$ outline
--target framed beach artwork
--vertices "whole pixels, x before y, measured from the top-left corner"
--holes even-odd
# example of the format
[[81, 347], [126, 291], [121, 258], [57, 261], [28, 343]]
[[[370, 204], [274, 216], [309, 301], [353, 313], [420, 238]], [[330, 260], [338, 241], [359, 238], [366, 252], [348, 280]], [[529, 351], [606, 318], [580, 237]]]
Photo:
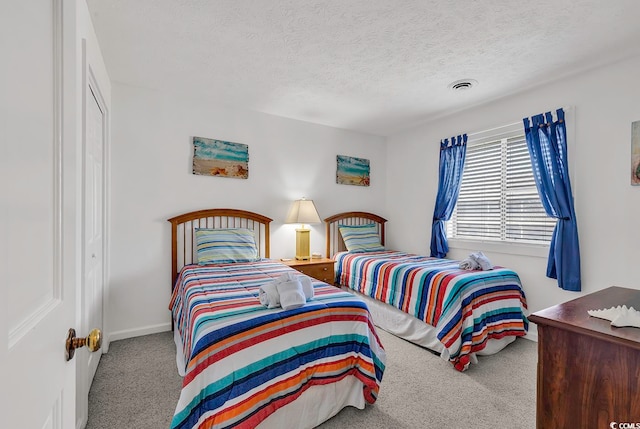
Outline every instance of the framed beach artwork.
[[244, 179], [248, 179], [248, 145], [243, 144], [199, 137], [193, 137], [193, 174], [237, 178]]
[[632, 122], [631, 145], [631, 185], [640, 185], [640, 121]]
[[336, 183], [340, 184], [362, 186], [370, 186], [370, 161], [366, 159], [341, 155], [337, 155]]

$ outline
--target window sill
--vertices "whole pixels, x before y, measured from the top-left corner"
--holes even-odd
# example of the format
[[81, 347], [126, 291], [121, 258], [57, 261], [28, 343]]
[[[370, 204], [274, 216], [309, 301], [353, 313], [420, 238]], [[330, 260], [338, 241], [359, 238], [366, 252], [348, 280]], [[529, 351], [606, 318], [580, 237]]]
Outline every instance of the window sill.
[[479, 250], [488, 252], [544, 258], [548, 258], [549, 250], [549, 246], [547, 245], [526, 244], [512, 243], [505, 243], [486, 240], [454, 239], [448, 239], [448, 242], [450, 249], [457, 249], [479, 251]]

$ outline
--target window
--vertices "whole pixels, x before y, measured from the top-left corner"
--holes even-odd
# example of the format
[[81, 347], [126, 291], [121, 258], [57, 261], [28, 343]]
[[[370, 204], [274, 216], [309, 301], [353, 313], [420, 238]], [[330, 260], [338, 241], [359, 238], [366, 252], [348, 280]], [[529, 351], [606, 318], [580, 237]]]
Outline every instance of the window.
[[545, 244], [550, 242], [556, 221], [546, 215], [539, 198], [534, 180], [522, 124], [521, 123], [469, 136], [460, 193], [452, 218], [447, 224], [447, 234], [448, 238], [487, 240], [502, 242]]

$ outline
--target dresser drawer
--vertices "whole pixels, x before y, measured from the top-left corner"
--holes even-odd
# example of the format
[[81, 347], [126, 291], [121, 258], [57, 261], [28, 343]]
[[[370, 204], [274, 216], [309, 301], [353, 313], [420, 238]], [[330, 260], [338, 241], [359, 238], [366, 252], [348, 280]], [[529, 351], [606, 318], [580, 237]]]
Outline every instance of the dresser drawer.
[[309, 276], [321, 281], [331, 284], [333, 284], [335, 276], [334, 273], [334, 265], [333, 261], [328, 263], [316, 263], [308, 265], [302, 265], [293, 267], [299, 271]]

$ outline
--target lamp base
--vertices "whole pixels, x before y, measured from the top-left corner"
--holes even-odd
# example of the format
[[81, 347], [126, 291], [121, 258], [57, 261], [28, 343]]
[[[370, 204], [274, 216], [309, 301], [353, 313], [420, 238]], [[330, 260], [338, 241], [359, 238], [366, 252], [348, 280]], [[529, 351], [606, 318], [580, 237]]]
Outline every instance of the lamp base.
[[310, 260], [310, 229], [296, 229], [296, 253], [295, 260]]

